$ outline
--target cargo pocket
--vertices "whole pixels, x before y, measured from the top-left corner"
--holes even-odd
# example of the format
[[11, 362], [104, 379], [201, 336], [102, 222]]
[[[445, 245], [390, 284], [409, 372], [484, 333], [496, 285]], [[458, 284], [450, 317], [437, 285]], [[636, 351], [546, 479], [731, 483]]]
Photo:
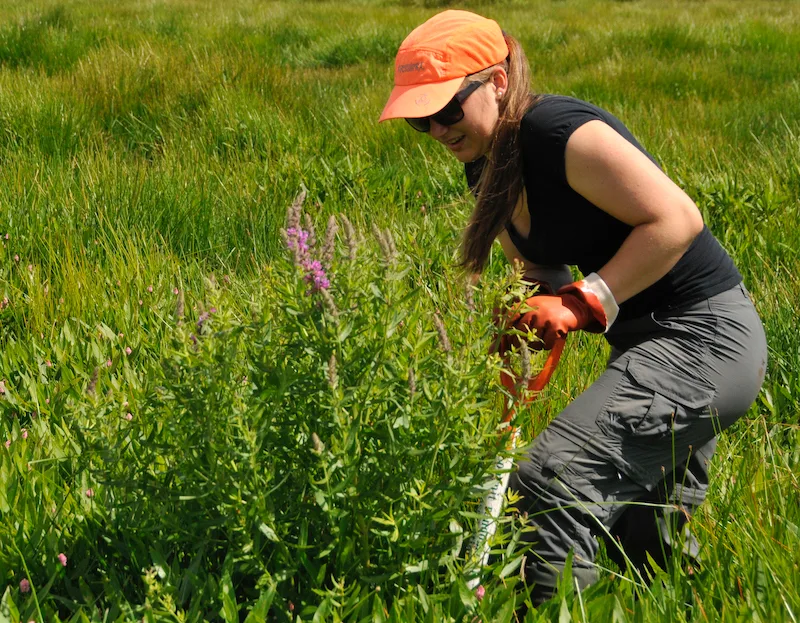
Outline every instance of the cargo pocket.
[[598, 426], [608, 434], [624, 437], [646, 438], [652, 440], [675, 434], [705, 415], [710, 416], [710, 407], [715, 393], [713, 388], [700, 379], [685, 376], [645, 360], [631, 359], [627, 364], [624, 376], [617, 391], [613, 393], [599, 415]]
[[700, 448], [715, 435], [715, 422], [711, 407], [715, 394], [714, 389], [700, 379], [689, 377], [651, 362], [631, 359], [628, 363], [619, 385], [598, 415], [597, 424], [603, 435], [596, 441], [610, 461], [623, 473], [648, 490], [652, 490], [659, 482], [669, 485], [669, 476], [677, 465], [684, 463], [694, 448]]

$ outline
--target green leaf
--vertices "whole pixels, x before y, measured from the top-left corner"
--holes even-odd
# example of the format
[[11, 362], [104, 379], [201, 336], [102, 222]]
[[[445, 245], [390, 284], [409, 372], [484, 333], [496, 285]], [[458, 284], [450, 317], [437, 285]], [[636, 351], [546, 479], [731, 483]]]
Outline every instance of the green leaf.
[[19, 612], [11, 596], [11, 586], [8, 585], [0, 603], [0, 623], [17, 623], [19, 620]]
[[372, 619], [373, 623], [385, 623], [386, 619], [383, 602], [379, 594], [377, 593], [373, 596], [372, 613]]
[[262, 592], [258, 600], [253, 608], [249, 613], [244, 623], [264, 623], [265, 621], [271, 605], [276, 595], [276, 591], [274, 586], [270, 586], [265, 592]]
[[226, 623], [238, 623], [239, 619], [238, 614], [238, 608], [236, 602], [234, 590], [230, 575], [226, 573], [221, 580], [220, 587], [222, 607], [219, 613]]
[[504, 600], [493, 619], [493, 623], [509, 623], [512, 619], [516, 603], [512, 593], [508, 598]]
[[279, 538], [275, 532], [271, 527], [266, 524], [262, 522], [259, 526], [259, 531], [263, 533], [265, 537], [271, 541], [275, 542], [279, 542]]
[[568, 607], [566, 598], [562, 597], [560, 605], [559, 616], [558, 623], [571, 623], [572, 619], [570, 612]]
[[150, 553], [153, 566], [159, 578], [163, 580], [166, 578], [170, 568], [163, 554], [158, 549], [151, 548]]
[[520, 566], [524, 557], [518, 556], [504, 566], [499, 575], [499, 578], [502, 579], [506, 577], [516, 570]]
[[417, 584], [417, 590], [424, 613], [427, 614], [430, 608], [428, 596], [421, 584]]
[[313, 616], [312, 623], [322, 623], [328, 620], [327, 616], [330, 610], [330, 597], [328, 597], [322, 601]]
[[113, 331], [106, 325], [103, 323], [98, 324], [98, 328], [101, 334], [108, 339], [114, 341], [117, 339], [117, 334]]
[[623, 608], [618, 597], [615, 595], [613, 596], [614, 602], [612, 614], [612, 623], [627, 623], [628, 620]]
[[346, 322], [341, 325], [339, 329], [338, 336], [338, 341], [341, 342], [345, 341], [352, 331], [354, 327], [352, 322]]
[[458, 586], [459, 596], [463, 604], [468, 610], [472, 610], [477, 607], [478, 601], [476, 596], [473, 591], [469, 589], [463, 579], [458, 578]]

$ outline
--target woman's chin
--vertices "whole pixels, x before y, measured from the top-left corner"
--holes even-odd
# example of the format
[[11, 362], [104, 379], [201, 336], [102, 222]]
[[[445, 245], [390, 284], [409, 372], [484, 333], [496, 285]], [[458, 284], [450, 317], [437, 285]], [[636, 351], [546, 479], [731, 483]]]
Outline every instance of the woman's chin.
[[462, 163], [468, 163], [473, 161], [477, 159], [481, 154], [476, 153], [476, 150], [469, 148], [464, 148], [457, 150], [452, 150], [453, 155]]

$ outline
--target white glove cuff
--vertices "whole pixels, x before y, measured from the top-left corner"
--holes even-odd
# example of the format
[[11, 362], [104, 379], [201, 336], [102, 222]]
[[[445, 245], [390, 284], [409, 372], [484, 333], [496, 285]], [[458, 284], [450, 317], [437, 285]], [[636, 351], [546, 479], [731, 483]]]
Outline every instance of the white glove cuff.
[[618, 316], [619, 311], [619, 307], [610, 289], [603, 279], [598, 274], [593, 272], [585, 277], [583, 281], [585, 285], [584, 289], [591, 291], [597, 298], [603, 307], [606, 317], [606, 325], [604, 333], [608, 331]]

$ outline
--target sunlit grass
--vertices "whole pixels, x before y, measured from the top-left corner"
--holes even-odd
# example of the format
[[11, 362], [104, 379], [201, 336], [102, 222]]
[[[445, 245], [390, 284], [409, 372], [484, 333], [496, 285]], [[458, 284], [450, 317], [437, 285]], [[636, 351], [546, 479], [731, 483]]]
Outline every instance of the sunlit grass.
[[[396, 416], [406, 397], [410, 360], [445, 380], [431, 382], [416, 418], [436, 411], [445, 455], [475, 476], [492, 458], [474, 450], [498, 407], [486, 399], [496, 371], [481, 367], [492, 297], [508, 267], [495, 252], [477, 294], [480, 310], [466, 309], [463, 276], [454, 267], [460, 233], [471, 205], [461, 167], [433, 142], [401, 123], [375, 123], [390, 89], [393, 52], [406, 34], [438, 9], [430, 2], [126, 2], [0, 3], [0, 378], [6, 391], [0, 399], [0, 465], [0, 620], [177, 620], [234, 620], [252, 608], [252, 620], [290, 620], [289, 601], [304, 621], [360, 618], [440, 621], [476, 607], [441, 568], [375, 580], [351, 558], [350, 530], [380, 552], [381, 568], [426, 557], [425, 542], [408, 526], [398, 533], [404, 553], [393, 551], [391, 523], [347, 529], [321, 545], [278, 522], [274, 528], [308, 560], [269, 548], [261, 510], [233, 518], [245, 497], [267, 505], [277, 500], [263, 449], [228, 447], [270, 431], [269, 408], [304, 421], [304, 438], [285, 430], [285, 448], [308, 448], [308, 435], [327, 426], [333, 440], [346, 429], [328, 400], [325, 339], [303, 352], [296, 342], [320, 318], [311, 306], [300, 311], [309, 324], [302, 331], [282, 298], [297, 275], [288, 271], [280, 234], [287, 208], [303, 184], [309, 190], [305, 205], [321, 237], [330, 214], [350, 217], [374, 261], [347, 277], [364, 291], [333, 290], [342, 308], [357, 301], [391, 322], [394, 302], [411, 317], [407, 344], [351, 310], [361, 332], [344, 340], [352, 368], [340, 361], [341, 386], [373, 410], [360, 438], [378, 452], [410, 452], [402, 443], [438, 433], [417, 423], [410, 438]], [[647, 588], [609, 574], [580, 598], [566, 591], [529, 620], [691, 620], [794, 620], [800, 616], [800, 493], [798, 489], [800, 382], [798, 211], [800, 204], [800, 15], [796, 2], [551, 1], [476, 4], [524, 43], [538, 91], [575, 95], [605, 107], [624, 121], [698, 204], [710, 228], [734, 257], [763, 317], [771, 350], [765, 389], [746, 417], [721, 437], [709, 501], [695, 523], [705, 547], [705, 565], [693, 575], [677, 563]], [[607, 347], [592, 336], [574, 337], [553, 382], [523, 421], [527, 438], [587, 386], [603, 369]], [[449, 538], [436, 531], [458, 497], [470, 509], [477, 496], [444, 478], [439, 457], [413, 477], [441, 487], [447, 500], [424, 533], [439, 547]], [[392, 228], [400, 253], [395, 276], [383, 269], [371, 225]], [[308, 378], [299, 404], [271, 372], [294, 357]], [[331, 502], [327, 509], [303, 497], [284, 502], [286, 514], [304, 512], [308, 525], [352, 507]], [[163, 423], [192, 436], [205, 421], [209, 448], [226, 460], [190, 453]], [[495, 579], [496, 592], [481, 605], [485, 620], [510, 620], [503, 604], [512, 588]], [[434, 312], [441, 315], [459, 357], [455, 363], [435, 349]], [[217, 308], [206, 350], [192, 351], [198, 319]], [[177, 482], [208, 483], [209, 497], [181, 505]], [[365, 336], [395, 346], [363, 370], [373, 345]], [[257, 391], [243, 393], [242, 375], [257, 379]], [[411, 481], [393, 503], [421, 492]], [[30, 594], [19, 592], [23, 577], [34, 585]], [[352, 486], [353, 498], [377, 493]], [[385, 521], [393, 505], [374, 511]]]

